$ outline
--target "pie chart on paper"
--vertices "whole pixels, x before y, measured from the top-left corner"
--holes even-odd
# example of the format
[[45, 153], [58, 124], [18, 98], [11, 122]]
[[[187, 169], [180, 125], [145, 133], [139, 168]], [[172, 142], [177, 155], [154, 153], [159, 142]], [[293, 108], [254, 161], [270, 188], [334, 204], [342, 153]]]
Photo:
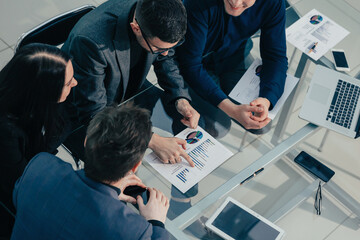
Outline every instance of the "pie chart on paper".
[[189, 133], [186, 138], [187, 143], [192, 144], [197, 143], [201, 138], [202, 140], [203, 134], [201, 131], [195, 131], [190, 133]]
[[322, 23], [323, 17], [320, 15], [315, 15], [310, 18], [310, 23], [314, 25], [316, 25], [320, 23], [321, 21]]

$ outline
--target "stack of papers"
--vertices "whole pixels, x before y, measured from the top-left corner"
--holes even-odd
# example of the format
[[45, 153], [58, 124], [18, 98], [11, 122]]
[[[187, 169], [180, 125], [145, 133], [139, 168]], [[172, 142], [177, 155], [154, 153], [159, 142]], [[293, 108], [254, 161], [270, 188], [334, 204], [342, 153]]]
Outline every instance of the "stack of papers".
[[187, 191], [202, 179], [233, 155], [233, 153], [227, 149], [209, 134], [200, 127], [195, 128], [197, 129], [192, 129], [188, 128], [184, 130], [175, 137], [187, 140], [186, 151], [187, 153], [193, 161], [196, 167], [191, 167], [187, 161], [183, 159], [181, 163], [171, 164], [163, 164], [160, 160], [154, 153], [147, 155], [144, 160], [147, 162], [166, 179], [183, 193]]

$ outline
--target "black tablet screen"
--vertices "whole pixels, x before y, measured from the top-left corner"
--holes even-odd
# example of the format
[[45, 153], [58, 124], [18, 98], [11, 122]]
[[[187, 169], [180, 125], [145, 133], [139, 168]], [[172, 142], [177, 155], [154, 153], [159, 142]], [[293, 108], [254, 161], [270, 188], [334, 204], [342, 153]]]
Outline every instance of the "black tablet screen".
[[249, 213], [233, 203], [229, 202], [223, 210], [211, 224], [221, 230], [228, 235], [235, 239], [248, 240], [268, 240], [275, 239], [279, 235], [279, 231], [278, 231]]

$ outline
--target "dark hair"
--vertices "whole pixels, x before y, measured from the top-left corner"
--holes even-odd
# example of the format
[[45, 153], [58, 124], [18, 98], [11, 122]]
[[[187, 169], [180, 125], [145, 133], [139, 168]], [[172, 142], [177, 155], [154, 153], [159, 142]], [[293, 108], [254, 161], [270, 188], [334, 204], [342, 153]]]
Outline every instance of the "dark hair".
[[142, 29], [149, 38], [157, 37], [164, 42], [170, 43], [174, 43], [184, 38], [186, 32], [187, 22], [187, 17], [185, 8], [181, 1], [182, 0], [139, 0], [136, 7], [136, 11], [135, 15]]
[[[64, 124], [62, 119], [58, 111], [58, 102], [61, 96], [64, 85], [66, 67], [70, 59], [70, 57], [55, 46], [35, 43], [27, 45], [18, 50], [14, 56], [0, 72], [0, 112], [9, 118], [13, 118], [16, 122], [25, 132], [29, 138], [30, 149], [35, 153], [38, 151], [46, 151], [41, 147], [44, 147], [44, 142], [50, 141], [49, 138], [54, 136], [61, 131]], [[41, 134], [45, 131], [45, 135]]]
[[85, 148], [85, 165], [84, 170], [87, 177], [100, 182], [115, 182], [124, 177], [126, 173], [132, 169], [142, 158], [152, 135], [151, 130], [151, 124], [149, 111], [132, 105], [133, 104], [128, 104], [118, 107], [107, 107], [96, 115], [91, 121], [87, 130], [87, 136]]

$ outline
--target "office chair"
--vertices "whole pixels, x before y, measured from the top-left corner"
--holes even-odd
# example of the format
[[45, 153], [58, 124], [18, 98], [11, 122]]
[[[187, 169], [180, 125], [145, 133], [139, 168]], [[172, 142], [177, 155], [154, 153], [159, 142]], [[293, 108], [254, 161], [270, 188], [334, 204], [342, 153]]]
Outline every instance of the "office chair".
[[1, 201], [0, 202], [0, 207], [8, 214], [12, 217], [15, 218], [15, 214]]
[[15, 213], [11, 210], [1, 201], [0, 202], [0, 239], [10, 239], [13, 225], [15, 221]]
[[57, 46], [65, 42], [70, 32], [79, 19], [86, 14], [95, 8], [95, 6], [89, 5], [84, 5], [84, 6], [74, 9], [54, 17], [30, 30], [27, 32], [22, 34], [17, 43], [15, 47], [15, 52], [22, 47], [30, 43], [43, 43], [51, 45]]
[[[42, 43], [51, 45], [58, 46], [64, 43], [67, 39], [71, 31], [80, 18], [94, 9], [95, 9], [95, 6], [89, 5], [84, 5], [84, 6], [77, 8], [56, 16], [41, 24], [32, 29], [27, 32], [22, 34], [18, 40], [15, 48], [15, 52], [25, 45], [32, 43]], [[66, 147], [63, 142], [62, 147], [72, 156], [78, 169], [81, 168], [81, 162], [78, 156], [72, 153], [70, 146]]]

